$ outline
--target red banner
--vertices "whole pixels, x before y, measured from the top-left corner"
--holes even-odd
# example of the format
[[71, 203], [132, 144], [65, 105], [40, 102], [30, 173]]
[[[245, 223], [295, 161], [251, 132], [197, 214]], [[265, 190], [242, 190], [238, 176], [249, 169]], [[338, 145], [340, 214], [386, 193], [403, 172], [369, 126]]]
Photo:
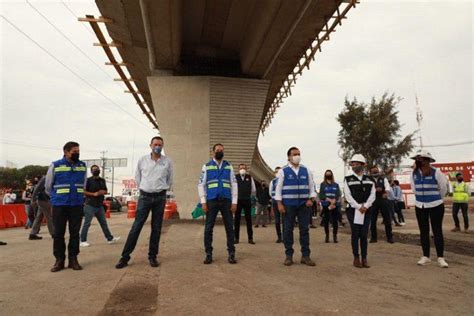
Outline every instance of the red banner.
[[457, 173], [462, 173], [464, 178], [464, 182], [470, 182], [474, 177], [474, 161], [469, 162], [446, 163], [432, 163], [433, 166], [440, 169], [440, 171], [449, 176], [450, 181], [454, 181]]

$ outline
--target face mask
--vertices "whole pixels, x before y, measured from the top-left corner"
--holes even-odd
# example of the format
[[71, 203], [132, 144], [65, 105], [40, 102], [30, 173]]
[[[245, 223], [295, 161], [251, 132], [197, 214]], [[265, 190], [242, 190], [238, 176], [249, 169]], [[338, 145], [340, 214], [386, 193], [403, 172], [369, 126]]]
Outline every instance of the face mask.
[[100, 170], [94, 170], [93, 172], [92, 170], [92, 175], [97, 177], [98, 176], [100, 175]]
[[325, 175], [325, 179], [330, 180], [332, 180], [333, 176], [331, 175]]
[[463, 180], [463, 178], [457, 178], [457, 180], [460, 184]]
[[356, 167], [352, 167], [353, 172], [357, 174], [358, 174], [363, 171], [364, 167], [362, 166], [354, 166]]
[[423, 165], [423, 161], [419, 160], [416, 160], [415, 163], [417, 169], [418, 167], [418, 169], [422, 167]]
[[217, 160], [221, 160], [224, 156], [224, 152], [220, 151], [216, 152], [215, 153], [215, 159]]
[[243, 176], [246, 174], [246, 170], [244, 169], [240, 169], [239, 172], [240, 175]]
[[80, 154], [78, 153], [72, 153], [71, 156], [71, 160], [74, 162], [78, 162], [79, 160], [79, 158]]
[[154, 153], [159, 155], [159, 153], [160, 155], [162, 151], [162, 147], [158, 146], [159, 147], [155, 147], [153, 150]]
[[301, 160], [301, 156], [297, 155], [296, 155], [292, 157], [292, 160], [293, 164], [297, 165], [299, 164]]
[[373, 173], [372, 176], [377, 177], [381, 174], [378, 173]]

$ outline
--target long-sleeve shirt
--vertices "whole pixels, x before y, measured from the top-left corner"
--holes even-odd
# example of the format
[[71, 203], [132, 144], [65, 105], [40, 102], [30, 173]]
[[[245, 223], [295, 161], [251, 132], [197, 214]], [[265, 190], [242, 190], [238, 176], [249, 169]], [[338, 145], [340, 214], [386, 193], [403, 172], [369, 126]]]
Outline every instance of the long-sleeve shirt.
[[39, 181], [37, 185], [36, 185], [32, 195], [32, 201], [35, 202], [39, 200], [47, 200], [47, 196], [45, 194], [41, 194], [45, 192], [45, 183], [46, 178], [44, 175]]
[[[284, 173], [283, 169], [280, 169], [277, 174], [277, 183], [275, 191], [275, 198], [273, 198], [277, 201], [282, 201], [282, 191], [284, 179]], [[309, 198], [316, 198], [316, 192], [312, 174], [308, 169], [308, 182], [309, 194]], [[299, 170], [299, 166], [294, 166], [293, 164], [289, 164], [290, 168], [298, 175]]]
[[[439, 169], [435, 168], [435, 177], [438, 183], [438, 189], [440, 193], [441, 199], [441, 201], [427, 202], [420, 202], [415, 199], [415, 206], [419, 208], [430, 208], [435, 207], [442, 204], [444, 202], [443, 199], [446, 195], [448, 191], [448, 186], [449, 182], [446, 177]], [[411, 188], [413, 193], [415, 193], [415, 186], [414, 182], [413, 173], [411, 175]], [[420, 169], [415, 171], [421, 173]]]
[[149, 154], [140, 158], [137, 164], [137, 167], [135, 175], [135, 180], [138, 188], [147, 193], [156, 193], [168, 190], [172, 187], [173, 181], [173, 165], [171, 159], [166, 156], [162, 155], [157, 160], [153, 160], [151, 154]]
[[[207, 203], [207, 192], [206, 188], [207, 178], [207, 171], [206, 164], [204, 164], [202, 168], [201, 174], [198, 185], [198, 193], [200, 200], [201, 203]], [[237, 204], [238, 196], [238, 187], [236, 179], [234, 175], [234, 173], [232, 165], [230, 165], [231, 170], [230, 171], [231, 177], [230, 175], [231, 187], [232, 204]], [[216, 159], [213, 159], [214, 161], [217, 165], [219, 169], [221, 169], [223, 160], [219, 163]]]
[[402, 191], [400, 187], [396, 185], [393, 188], [392, 186], [393, 196], [395, 201], [403, 201]]
[[[363, 207], [370, 208], [375, 200], [376, 195], [375, 192], [375, 184], [372, 185], [371, 193], [370, 194], [366, 202], [361, 204], [358, 203], [353, 197], [346, 179], [344, 181], [344, 188], [343, 188], [346, 201], [350, 204], [351, 207], [355, 209], [360, 209], [363, 205]], [[358, 175], [354, 173], [354, 177], [355, 175], [361, 182], [362, 180], [363, 175]]]

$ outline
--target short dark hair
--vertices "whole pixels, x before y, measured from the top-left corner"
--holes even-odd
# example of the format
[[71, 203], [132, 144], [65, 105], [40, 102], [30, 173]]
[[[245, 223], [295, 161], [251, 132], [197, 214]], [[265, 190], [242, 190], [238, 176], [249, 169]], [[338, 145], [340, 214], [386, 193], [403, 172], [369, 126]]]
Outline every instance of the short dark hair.
[[372, 165], [369, 169], [369, 170], [373, 170], [371, 169], [377, 168], [378, 170], [378, 166], [376, 165]]
[[397, 180], [393, 180], [393, 182], [395, 185], [399, 185], [399, 181]]
[[100, 169], [101, 168], [97, 165], [95, 164], [90, 167], [91, 172], [94, 167], [95, 167]]
[[459, 172], [457, 173], [456, 173], [455, 177], [462, 176], [463, 176], [463, 174]]
[[162, 137], [158, 136], [155, 136], [151, 139], [150, 144], [154, 143], [152, 142], [157, 139], [158, 140], [160, 140], [164, 145], [164, 141]]
[[215, 151], [215, 148], [218, 146], [222, 146], [223, 147], [225, 146], [220, 143], [217, 143], [213, 145], [212, 151]]
[[282, 167], [278, 166], [274, 169], [277, 170], [282, 169], [280, 168]]
[[296, 147], [290, 147], [287, 152], [287, 156], [290, 156], [292, 150], [300, 150]]
[[72, 141], [70, 141], [66, 143], [63, 147], [63, 151], [68, 151], [68, 153], [71, 149], [72, 151], [72, 148], [77, 147], [79, 147], [79, 143]]
[[248, 166], [244, 163], [240, 163], [239, 165], [240, 166], [238, 167], [243, 166], [247, 167]]

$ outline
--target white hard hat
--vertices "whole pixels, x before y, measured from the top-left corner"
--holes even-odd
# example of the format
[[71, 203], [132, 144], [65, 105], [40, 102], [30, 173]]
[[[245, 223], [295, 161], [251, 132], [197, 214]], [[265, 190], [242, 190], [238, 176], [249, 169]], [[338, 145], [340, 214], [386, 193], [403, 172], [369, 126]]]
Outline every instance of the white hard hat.
[[360, 162], [366, 164], [366, 160], [364, 156], [360, 154], [355, 154], [351, 159], [349, 162]]
[[417, 157], [427, 158], [431, 161], [429, 162], [435, 162], [435, 160], [430, 153], [424, 150], [420, 150], [413, 156], [409, 158], [414, 159], [418, 158]]

